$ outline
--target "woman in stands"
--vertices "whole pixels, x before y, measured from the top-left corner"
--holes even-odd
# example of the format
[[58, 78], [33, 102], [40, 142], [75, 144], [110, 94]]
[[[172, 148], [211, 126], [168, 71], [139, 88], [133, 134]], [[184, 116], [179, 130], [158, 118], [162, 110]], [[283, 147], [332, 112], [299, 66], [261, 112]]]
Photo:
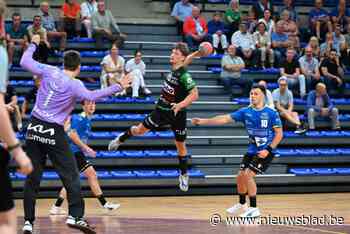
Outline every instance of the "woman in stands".
[[312, 48], [313, 54], [319, 61], [320, 57], [320, 50], [319, 41], [317, 37], [316, 36], [312, 36], [314, 37], [311, 37], [308, 43], [308, 47]]
[[289, 39], [293, 46], [296, 51], [299, 51], [300, 47], [300, 43], [298, 35], [299, 33], [298, 27], [296, 23], [296, 22], [291, 19], [290, 14], [288, 10], [284, 10], [281, 15], [281, 20], [277, 23], [281, 23], [280, 22], [283, 24], [284, 32], [288, 35], [288, 39]]

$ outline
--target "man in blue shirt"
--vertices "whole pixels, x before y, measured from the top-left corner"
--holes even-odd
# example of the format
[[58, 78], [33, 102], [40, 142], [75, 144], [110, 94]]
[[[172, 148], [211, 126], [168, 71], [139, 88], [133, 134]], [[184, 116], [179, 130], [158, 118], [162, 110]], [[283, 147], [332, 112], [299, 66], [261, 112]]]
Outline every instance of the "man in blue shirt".
[[[265, 105], [264, 101], [266, 90], [264, 86], [258, 85], [253, 85], [250, 94], [251, 105], [229, 114], [216, 116], [208, 119], [194, 118], [192, 120], [193, 125], [222, 125], [235, 122], [243, 122], [247, 131], [249, 138], [249, 144], [247, 154], [243, 157], [240, 168], [240, 171], [237, 177], [237, 189], [239, 196], [239, 203], [228, 209], [227, 212], [234, 214], [242, 210], [245, 212], [240, 217], [255, 217], [260, 216], [260, 211], [256, 205], [256, 199], [257, 187], [254, 179], [256, 174], [265, 172], [274, 157], [276, 148], [283, 138], [282, 124], [278, 113]], [[246, 201], [246, 196], [247, 192], [250, 200], [250, 207], [248, 208]]]
[[[88, 183], [95, 197], [97, 197], [102, 207], [109, 210], [113, 210], [119, 208], [120, 204], [114, 204], [110, 202], [107, 202], [100, 187], [96, 173], [96, 172], [93, 166], [86, 158], [85, 156], [96, 157], [96, 152], [91, 148], [87, 144], [88, 138], [91, 131], [91, 118], [95, 110], [95, 102], [85, 100], [82, 104], [83, 108], [83, 112], [80, 114], [73, 115], [70, 122], [70, 127], [68, 122], [66, 125], [67, 133], [70, 139], [70, 145], [71, 149], [74, 154], [77, 164], [79, 171], [87, 177]], [[66, 213], [61, 207], [62, 204], [67, 195], [65, 188], [62, 188], [57, 199], [55, 204], [51, 207], [50, 212], [51, 215], [61, 215]]]
[[192, 9], [193, 5], [188, 1], [190, 0], [180, 0], [179, 2], [175, 3], [175, 4], [172, 10], [171, 15], [176, 21], [177, 26], [179, 35], [182, 35], [183, 33], [183, 24], [185, 20], [187, 17], [192, 15]]
[[313, 33], [313, 35], [316, 35], [319, 40], [321, 39], [321, 35], [323, 35], [322, 38], [328, 32], [332, 32], [332, 24], [329, 17], [329, 13], [324, 9], [323, 8], [323, 1], [321, 0], [315, 0], [315, 8], [310, 11], [309, 16], [309, 21], [310, 27]]

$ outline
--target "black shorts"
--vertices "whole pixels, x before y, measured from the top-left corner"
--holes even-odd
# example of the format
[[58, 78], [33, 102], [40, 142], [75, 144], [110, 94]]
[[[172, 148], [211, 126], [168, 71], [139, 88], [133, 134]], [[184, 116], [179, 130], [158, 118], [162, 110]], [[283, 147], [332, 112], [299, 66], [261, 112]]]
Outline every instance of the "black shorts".
[[154, 130], [158, 128], [163, 126], [170, 125], [171, 130], [174, 132], [175, 137], [176, 141], [183, 142], [186, 140], [187, 132], [186, 123], [187, 115], [186, 111], [182, 111], [178, 112], [176, 116], [175, 116], [173, 111], [171, 110], [168, 111], [157, 108], [153, 111], [144, 119], [143, 124], [147, 129]]
[[84, 172], [88, 167], [92, 166], [91, 162], [89, 162], [83, 152], [79, 151], [77, 152], [75, 152], [74, 155], [77, 163], [77, 167], [78, 167], [80, 173]]
[[261, 174], [266, 171], [269, 166], [271, 162], [274, 158], [275, 157], [274, 153], [269, 153], [269, 154], [267, 157], [263, 158], [258, 157], [257, 155], [245, 154], [243, 158], [240, 166], [240, 170], [244, 170], [248, 168], [257, 174]]
[[1, 145], [0, 147], [0, 192], [1, 196], [0, 203], [0, 212], [5, 212], [10, 210], [14, 208], [14, 204], [12, 190], [12, 186], [9, 174], [8, 166], [10, 158], [10, 155], [7, 150], [5, 150]]

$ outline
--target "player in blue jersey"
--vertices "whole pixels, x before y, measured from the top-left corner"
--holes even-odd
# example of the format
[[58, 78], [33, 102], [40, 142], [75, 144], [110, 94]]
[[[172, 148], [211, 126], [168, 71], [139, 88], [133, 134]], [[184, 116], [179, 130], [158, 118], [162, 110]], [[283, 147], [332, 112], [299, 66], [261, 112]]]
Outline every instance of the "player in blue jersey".
[[[240, 211], [244, 211], [241, 217], [256, 217], [260, 216], [260, 211], [257, 207], [256, 202], [257, 187], [255, 181], [256, 174], [263, 173], [268, 167], [274, 157], [276, 148], [283, 138], [283, 132], [280, 118], [277, 112], [264, 104], [266, 90], [264, 86], [257, 85], [253, 85], [250, 94], [251, 105], [229, 114], [216, 116], [208, 119], [194, 118], [192, 120], [193, 125], [221, 125], [234, 122], [243, 122], [247, 131], [249, 138], [249, 144], [247, 154], [244, 156], [240, 166], [240, 171], [237, 177], [237, 189], [239, 196], [239, 203], [228, 209], [227, 212], [232, 214], [236, 214]], [[248, 194], [250, 202], [250, 208], [246, 203], [246, 194]]]
[[[88, 101], [86, 100], [82, 102], [83, 112], [80, 114], [76, 114], [72, 116], [70, 123], [67, 127], [67, 131], [70, 141], [70, 145], [71, 149], [74, 154], [77, 164], [79, 171], [87, 177], [88, 183], [91, 189], [94, 196], [97, 197], [102, 207], [109, 210], [113, 210], [119, 208], [120, 204], [114, 204], [110, 202], [107, 202], [100, 187], [96, 173], [96, 172], [92, 164], [87, 160], [86, 156], [92, 157], [96, 157], [96, 152], [91, 148], [87, 144], [88, 138], [91, 131], [91, 118], [95, 110], [96, 106], [94, 101]], [[61, 206], [64, 200], [67, 196], [66, 191], [63, 187], [55, 204], [51, 207], [50, 212], [51, 215], [59, 215], [66, 214], [65, 210], [62, 209]]]

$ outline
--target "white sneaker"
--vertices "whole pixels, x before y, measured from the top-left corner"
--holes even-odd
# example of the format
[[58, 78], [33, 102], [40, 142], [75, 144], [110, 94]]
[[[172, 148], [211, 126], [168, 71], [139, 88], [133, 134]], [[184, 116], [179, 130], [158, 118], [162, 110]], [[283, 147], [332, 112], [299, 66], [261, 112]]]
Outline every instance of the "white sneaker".
[[23, 228], [22, 227], [23, 234], [32, 234], [33, 232], [33, 226], [29, 221], [25, 221]]
[[51, 214], [49, 215], [66, 215], [67, 213], [63, 208], [55, 206], [56, 205], [52, 205], [52, 206], [49, 213]]
[[68, 216], [67, 221], [66, 219], [66, 224], [71, 228], [77, 229], [81, 231], [86, 234], [96, 234], [95, 228], [89, 225], [87, 221], [82, 218], [75, 218], [71, 216]]
[[234, 215], [235, 214], [245, 212], [248, 210], [248, 206], [247, 203], [243, 204], [243, 205], [239, 203], [238, 203], [233, 206], [227, 209], [226, 208], [226, 212]]
[[182, 175], [180, 175], [179, 178], [179, 186], [180, 190], [185, 191], [183, 192], [187, 192], [189, 188], [189, 176], [186, 174]]
[[107, 202], [103, 207], [108, 210], [115, 210], [119, 208], [120, 206], [120, 204], [116, 204], [109, 202]]
[[152, 93], [148, 88], [144, 87], [143, 90], [144, 94], [147, 95], [151, 95]]
[[108, 146], [108, 150], [111, 151], [116, 151], [119, 147], [121, 144], [120, 140], [119, 139], [123, 133], [120, 133], [116, 138], [111, 141], [110, 142]]
[[260, 216], [260, 212], [259, 208], [253, 207], [249, 207], [244, 213], [239, 216], [242, 217], [251, 217], [253, 218], [258, 217]]

